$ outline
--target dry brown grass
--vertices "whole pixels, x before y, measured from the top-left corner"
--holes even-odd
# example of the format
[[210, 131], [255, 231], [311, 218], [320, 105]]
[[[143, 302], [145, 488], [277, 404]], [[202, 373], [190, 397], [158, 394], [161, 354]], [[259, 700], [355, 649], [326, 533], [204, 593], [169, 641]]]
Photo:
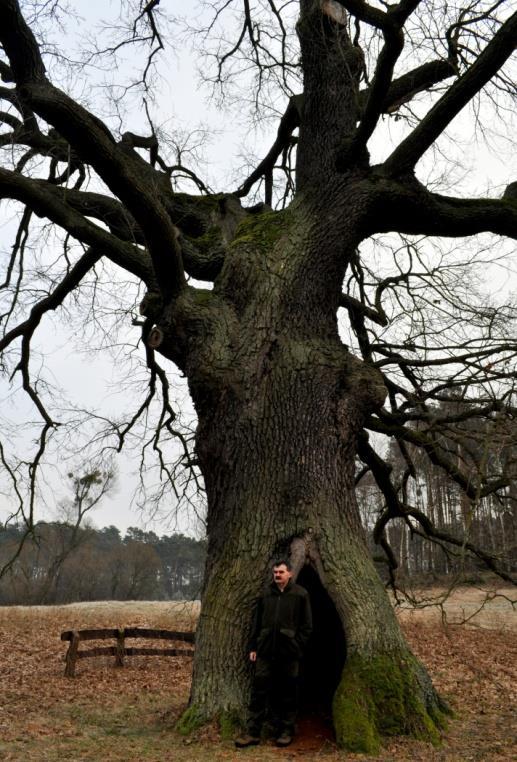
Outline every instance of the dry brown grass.
[[[506, 598], [496, 597], [464, 627], [443, 626], [441, 610], [434, 608], [401, 612], [402, 625], [417, 655], [426, 663], [439, 690], [447, 697], [457, 712], [439, 750], [407, 739], [391, 739], [380, 756], [366, 758], [339, 752], [317, 726], [305, 725], [305, 731], [287, 751], [268, 745], [238, 753], [230, 742], [220, 741], [212, 728], [186, 741], [175, 734], [173, 725], [188, 700], [190, 664], [186, 658], [132, 657], [123, 669], [115, 669], [112, 658], [79, 661], [75, 680], [63, 677], [65, 644], [60, 641], [60, 631], [73, 628], [134, 626], [185, 629], [194, 628], [198, 611], [195, 604], [111, 602], [52, 607], [20, 607], [0, 608], [0, 646], [2, 684], [0, 694], [0, 759], [10, 762], [69, 760], [115, 760], [161, 762], [168, 760], [207, 761], [244, 759], [250, 762], [281, 760], [395, 760], [500, 762], [517, 758], [515, 704], [517, 680], [517, 616]], [[457, 592], [444, 604], [449, 621], [473, 614], [484, 597], [483, 591], [465, 588]], [[516, 597], [512, 590], [500, 591], [509, 598]]]
[[419, 606], [403, 605], [401, 616], [404, 621], [421, 621], [428, 624], [442, 622], [446, 625], [453, 626], [467, 622], [469, 626], [500, 630], [517, 630], [517, 590], [500, 588], [496, 584], [481, 586], [461, 586], [450, 589], [431, 587], [424, 590], [416, 589], [412, 592], [419, 602]]

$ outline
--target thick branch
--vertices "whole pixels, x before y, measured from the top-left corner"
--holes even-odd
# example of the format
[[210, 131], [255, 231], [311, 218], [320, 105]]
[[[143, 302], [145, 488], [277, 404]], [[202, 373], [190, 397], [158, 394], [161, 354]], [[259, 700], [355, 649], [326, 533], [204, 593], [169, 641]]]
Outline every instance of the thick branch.
[[[185, 231], [185, 235], [180, 235], [178, 241], [181, 248], [183, 263], [186, 271], [190, 276], [200, 280], [213, 281], [222, 268], [226, 251], [223, 240], [224, 224], [228, 216], [226, 198], [213, 202], [212, 211], [206, 209], [210, 206], [207, 197], [187, 196], [183, 194], [176, 196], [171, 194], [167, 202], [167, 210], [178, 228]], [[96, 193], [67, 189], [65, 197], [68, 205], [85, 216], [95, 218], [107, 225], [111, 233], [123, 241], [145, 244], [145, 238], [140, 228], [132, 216], [117, 199]]]
[[388, 322], [386, 315], [364, 304], [357, 299], [346, 294], [341, 294], [339, 304], [339, 306], [362, 314], [370, 320], [382, 326], [386, 326]]
[[54, 130], [49, 131], [48, 135], [43, 134], [39, 129], [34, 129], [33, 123], [29, 126], [19, 122], [17, 126], [11, 133], [1, 136], [0, 145], [15, 145], [26, 146], [31, 149], [33, 155], [38, 154], [44, 156], [48, 156], [63, 162], [70, 162], [74, 157], [77, 161], [77, 156], [71, 155], [70, 148], [64, 139]]
[[483, 232], [490, 232], [517, 239], [517, 201], [510, 193], [499, 199], [462, 199], [431, 193], [421, 184], [413, 178], [405, 178], [401, 183], [383, 178], [376, 186], [378, 195], [374, 202], [374, 208], [370, 217], [372, 224], [371, 233], [394, 231], [410, 234], [434, 235], [456, 237], [472, 235]]
[[272, 171], [278, 158], [284, 149], [288, 146], [292, 133], [300, 125], [300, 114], [302, 95], [297, 95], [292, 97], [278, 127], [277, 136], [269, 152], [247, 179], [239, 188], [234, 195], [241, 197], [246, 196], [249, 192], [254, 184], [264, 176]]
[[68, 188], [63, 194], [63, 198], [68, 206], [85, 216], [97, 219], [108, 227], [111, 233], [121, 240], [144, 245], [146, 241], [141, 230], [132, 216], [124, 207], [118, 199], [101, 194], [88, 191], [82, 191]]
[[[407, 19], [416, 8], [421, 0], [403, 0], [399, 4], [390, 6], [386, 15], [388, 23], [383, 27], [384, 45], [379, 55], [372, 83], [363, 99], [364, 104], [361, 119], [356, 131], [351, 140], [346, 138], [338, 153], [337, 162], [338, 169], [345, 170], [353, 163], [364, 161], [367, 156], [366, 151], [366, 146], [376, 127], [381, 114], [385, 111], [385, 106], [391, 85], [395, 65], [404, 47], [404, 39], [403, 26]], [[406, 95], [410, 79], [402, 81], [402, 85]], [[430, 72], [426, 71], [426, 78], [429, 79]]]
[[157, 190], [158, 182], [150, 187], [142, 176], [140, 164], [116, 144], [112, 135], [104, 123], [46, 80], [44, 68], [36, 41], [21, 15], [19, 7], [15, 0], [5, 0], [0, 6], [0, 39], [9, 58], [20, 94], [39, 115], [56, 127], [59, 131], [77, 151], [79, 155], [95, 169], [115, 195], [119, 197], [128, 208], [144, 232], [159, 286], [165, 298], [170, 299], [179, 293], [185, 284], [180, 251], [174, 226], [160, 201], [160, 196]]
[[154, 283], [153, 271], [148, 257], [145, 251], [118, 239], [109, 233], [93, 224], [65, 203], [68, 191], [51, 185], [45, 181], [29, 179], [8, 170], [0, 169], [0, 198], [8, 198], [17, 200], [27, 205], [38, 215], [46, 217], [66, 230], [78, 240], [92, 246], [99, 246], [105, 255], [115, 263], [143, 280], [149, 285]]
[[[170, 193], [166, 200], [167, 211], [176, 227], [181, 231], [178, 240], [185, 269], [190, 276], [200, 280], [213, 281], [222, 268], [226, 252], [225, 243], [232, 238], [237, 223], [246, 213], [232, 196], [213, 197], [212, 201], [206, 196], [193, 196]], [[71, 189], [67, 189], [65, 197], [68, 205], [85, 216], [97, 219], [105, 224], [116, 237], [124, 241], [145, 245], [145, 236], [136, 221], [119, 200], [102, 194]]]
[[358, 19], [374, 27], [382, 30], [390, 26], [390, 22], [388, 14], [370, 5], [362, 0], [337, 0], [337, 2]]
[[364, 149], [376, 126], [379, 118], [383, 111], [383, 107], [392, 79], [395, 65], [404, 47], [404, 36], [402, 28], [408, 17], [417, 6], [421, 0], [404, 0], [396, 6], [391, 6], [386, 16], [388, 23], [383, 27], [384, 45], [380, 52], [377, 63], [373, 80], [368, 92], [368, 96], [360, 122], [351, 142], [343, 147], [343, 152], [337, 162], [348, 166], [350, 156], [354, 157]]
[[12, 74], [13, 79], [19, 86], [31, 81], [45, 80], [45, 67], [35, 38], [29, 26], [25, 23], [16, 0], [3, 0], [0, 4], [0, 35], [2, 44], [10, 63], [10, 70], [8, 74]]
[[210, 235], [206, 239], [188, 239], [181, 237], [180, 242], [185, 269], [190, 276], [199, 280], [214, 281], [221, 270], [224, 263], [226, 253], [226, 249], [220, 238], [215, 237], [210, 240]]
[[514, 13], [501, 27], [474, 63], [448, 90], [413, 131], [394, 151], [384, 164], [385, 171], [390, 174], [399, 175], [412, 170], [420, 158], [442, 133], [447, 126], [471, 99], [483, 88], [505, 63], [517, 46], [517, 13]]
[[[391, 113], [395, 111], [403, 104], [408, 102], [418, 93], [429, 89], [434, 85], [456, 74], [455, 66], [448, 60], [436, 60], [422, 65], [392, 81], [382, 104], [382, 112]], [[360, 103], [363, 110], [367, 102], [370, 90], [368, 89], [360, 92]]]
[[395, 64], [404, 47], [404, 37], [401, 29], [396, 28], [385, 32], [385, 44], [380, 52], [373, 81], [369, 91], [368, 99], [362, 115], [360, 123], [348, 149], [348, 153], [355, 153], [366, 145], [376, 126], [383, 109], [383, 105], [391, 82]]

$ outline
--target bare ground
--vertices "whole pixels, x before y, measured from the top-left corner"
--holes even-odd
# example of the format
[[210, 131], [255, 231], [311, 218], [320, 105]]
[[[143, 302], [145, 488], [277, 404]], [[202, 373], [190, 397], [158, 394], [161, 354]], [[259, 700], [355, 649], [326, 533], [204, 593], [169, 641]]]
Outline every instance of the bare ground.
[[[456, 713], [439, 749], [403, 738], [391, 739], [378, 757], [361, 757], [336, 750], [329, 732], [318, 722], [303, 719], [296, 742], [285, 751], [266, 743], [258, 748], [237, 752], [230, 741], [221, 741], [212, 727], [186, 740], [174, 733], [174, 724], [189, 698], [190, 662], [187, 658], [135, 657], [128, 659], [125, 668], [115, 669], [112, 657], [79, 661], [75, 680], [63, 677], [66, 644], [60, 641], [60, 631], [77, 628], [137, 626], [175, 629], [194, 629], [197, 613], [195, 604], [112, 602], [50, 607], [0, 607], [0, 759], [10, 762], [69, 760], [115, 760], [159, 762], [172, 761], [245, 760], [249, 762], [300, 760], [335, 760], [453, 762], [472, 760], [487, 762], [517, 760], [517, 614], [509, 601], [517, 596], [513, 590], [501, 590], [476, 614], [487, 594], [476, 588], [461, 588], [448, 597], [440, 590], [427, 590], [425, 596], [445, 598], [444, 605], [400, 611], [401, 622], [414, 650], [428, 668], [439, 691], [446, 697]], [[452, 624], [469, 618], [467, 625]]]

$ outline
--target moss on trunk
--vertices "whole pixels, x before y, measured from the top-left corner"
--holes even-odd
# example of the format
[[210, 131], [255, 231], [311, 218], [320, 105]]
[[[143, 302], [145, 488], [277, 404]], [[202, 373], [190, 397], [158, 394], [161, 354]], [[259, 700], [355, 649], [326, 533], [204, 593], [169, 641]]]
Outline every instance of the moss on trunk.
[[190, 705], [181, 716], [176, 724], [175, 729], [181, 735], [187, 736], [204, 725], [211, 719], [195, 705]]
[[381, 745], [381, 736], [407, 735], [437, 745], [441, 740], [440, 730], [444, 728], [446, 715], [450, 711], [430, 685], [428, 676], [415, 658], [410, 654], [404, 659], [387, 654], [375, 656], [369, 659], [355, 655], [349, 658], [342, 673], [342, 677], [333, 701], [333, 721], [338, 745], [351, 751], [361, 753], [377, 753]]
[[176, 724], [175, 729], [180, 735], [188, 736], [205, 725], [211, 722], [217, 722], [219, 729], [221, 740], [229, 740], [235, 737], [236, 734], [244, 729], [243, 715], [235, 710], [222, 710], [215, 715], [210, 715], [205, 712], [196, 705], [190, 705], [183, 713]]

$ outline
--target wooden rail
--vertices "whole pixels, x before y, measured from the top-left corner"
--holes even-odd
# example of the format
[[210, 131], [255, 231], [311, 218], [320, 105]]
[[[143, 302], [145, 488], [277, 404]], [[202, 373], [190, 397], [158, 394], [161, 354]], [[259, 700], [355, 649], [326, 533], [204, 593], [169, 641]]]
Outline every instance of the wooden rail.
[[[195, 633], [133, 627], [120, 629], [88, 629], [76, 631], [66, 631], [61, 633], [61, 641], [71, 641], [66, 654], [65, 676], [73, 678], [77, 659], [111, 655], [116, 657], [115, 666], [123, 666], [125, 656], [143, 655], [148, 656], [193, 656], [193, 648], [188, 649], [174, 648], [156, 648], [126, 647], [125, 642], [128, 638], [181, 641], [194, 644]], [[116, 639], [116, 645], [104, 647], [96, 647], [86, 650], [79, 651], [79, 642], [93, 640], [105, 640], [107, 639]]]

